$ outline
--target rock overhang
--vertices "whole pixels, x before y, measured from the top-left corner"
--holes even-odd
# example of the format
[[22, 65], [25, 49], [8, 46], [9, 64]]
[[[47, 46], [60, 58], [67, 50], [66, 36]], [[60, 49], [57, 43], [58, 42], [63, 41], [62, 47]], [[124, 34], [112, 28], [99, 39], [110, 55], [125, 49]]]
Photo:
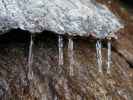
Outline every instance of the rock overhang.
[[58, 34], [65, 35], [67, 34], [71, 36], [83, 36], [87, 37], [91, 35], [96, 38], [101, 39], [103, 39], [107, 37], [116, 37], [116, 32], [125, 26], [123, 26], [123, 25], [117, 17], [105, 6], [96, 2], [93, 0], [83, 0], [85, 1], [79, 0], [52, 0], [54, 1], [48, 0], [37, 0], [39, 1], [33, 0], [26, 0], [28, 1], [23, 0], [19, 1], [20, 0], [1, 0], [0, 3], [0, 27], [1, 33], [4, 33], [11, 29], [15, 29], [19, 28], [23, 30], [26, 30], [32, 33], [39, 33], [45, 30], [51, 31]]

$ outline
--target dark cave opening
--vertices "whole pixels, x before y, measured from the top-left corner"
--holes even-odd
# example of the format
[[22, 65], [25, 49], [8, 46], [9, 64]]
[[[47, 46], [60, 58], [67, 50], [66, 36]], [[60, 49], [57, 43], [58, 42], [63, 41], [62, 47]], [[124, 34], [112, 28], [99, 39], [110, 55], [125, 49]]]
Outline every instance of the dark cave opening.
[[15, 29], [11, 30], [8, 32], [2, 35], [0, 35], [0, 46], [4, 45], [2, 46], [6, 45], [4, 46], [11, 44], [23, 44], [28, 43], [28, 42], [30, 38], [30, 33], [28, 31], [24, 31], [20, 29]]
[[133, 5], [132, 2], [133, 4], [133, 0], [120, 0], [126, 4]]
[[24, 56], [27, 56], [28, 54], [30, 39], [30, 33], [28, 31], [24, 31], [20, 29], [13, 29], [8, 32], [4, 34], [0, 35], [0, 52], [6, 51], [2, 49], [4, 49], [9, 48], [7, 49], [14, 48], [19, 48], [24, 50], [25, 51]]
[[4, 34], [0, 35], [0, 47], [5, 46], [9, 46], [13, 44], [14, 45], [22, 46], [27, 45], [29, 45], [30, 41], [30, 36], [33, 35], [33, 39], [35, 44], [37, 44], [42, 41], [42, 42], [47, 43], [51, 42], [52, 41], [56, 42], [54, 43], [58, 43], [56, 41], [59, 39], [57, 39], [58, 37], [59, 36], [54, 33], [49, 31], [45, 31], [41, 33], [35, 33], [33, 34], [27, 31], [26, 31], [19, 29], [13, 29], [8, 32]]
[[[57, 46], [58, 48], [58, 38], [59, 34], [58, 36], [57, 34], [50, 31], [44, 31], [41, 33], [33, 33], [33, 34], [28, 31], [26, 31], [19, 29], [13, 29], [8, 32], [4, 34], [0, 35], [0, 50], [2, 53], [3, 49], [8, 48], [20, 48], [24, 50], [26, 58], [28, 56], [30, 43], [31, 35], [33, 35], [33, 37], [34, 47], [39, 48], [42, 44], [45, 49], [45, 47], [47, 48], [51, 48], [53, 45], [56, 51], [58, 50]], [[67, 44], [67, 40], [66, 36], [62, 35], [64, 40], [63, 42], [65, 46], [66, 42]]]
[[133, 8], [133, 0], [120, 0], [123, 4], [124, 5], [125, 5], [126, 7]]

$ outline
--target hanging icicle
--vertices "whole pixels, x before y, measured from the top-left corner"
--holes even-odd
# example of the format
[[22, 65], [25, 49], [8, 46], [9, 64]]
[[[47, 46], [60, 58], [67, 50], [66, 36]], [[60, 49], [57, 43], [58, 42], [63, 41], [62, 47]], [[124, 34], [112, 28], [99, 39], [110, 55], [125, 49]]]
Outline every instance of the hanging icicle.
[[110, 73], [110, 69], [112, 61], [111, 60], [111, 41], [112, 40], [108, 39], [108, 45], [107, 43], [108, 47], [108, 55], [107, 68], [107, 73]]
[[98, 68], [100, 73], [102, 73], [102, 52], [101, 51], [102, 47], [101, 40], [97, 40], [96, 47], [96, 52], [97, 62]]
[[61, 66], [65, 63], [64, 62], [63, 59], [64, 61], [63, 56], [63, 38], [60, 34], [58, 38], [58, 42], [59, 54], [59, 60], [58, 65]]
[[69, 72], [70, 76], [73, 76], [74, 74], [74, 67], [73, 69], [74, 65], [74, 62], [75, 64], [74, 59], [74, 51], [73, 47], [74, 49], [73, 45], [73, 41], [72, 37], [69, 38], [68, 47], [68, 51], [69, 63], [70, 63], [69, 68]]
[[59, 100], [57, 96], [55, 95], [53, 98], [53, 100]]
[[33, 58], [33, 35], [31, 33], [30, 40], [29, 50], [28, 63], [28, 77], [30, 81], [33, 77], [33, 73], [32, 70], [31, 66], [32, 68]]

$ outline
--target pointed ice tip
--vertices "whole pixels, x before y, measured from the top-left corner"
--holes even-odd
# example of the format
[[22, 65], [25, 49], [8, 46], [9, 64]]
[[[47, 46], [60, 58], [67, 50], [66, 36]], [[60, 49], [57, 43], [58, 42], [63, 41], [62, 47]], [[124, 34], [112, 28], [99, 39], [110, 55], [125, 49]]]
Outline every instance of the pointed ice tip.
[[111, 73], [110, 69], [107, 69], [107, 74], [111, 74]]
[[69, 75], [72, 76], [74, 76], [74, 73], [72, 69], [70, 69]]
[[33, 74], [34, 76], [33, 71], [32, 71], [28, 73], [28, 79], [31, 80], [33, 79]]
[[103, 73], [102, 69], [99, 69], [99, 73]]

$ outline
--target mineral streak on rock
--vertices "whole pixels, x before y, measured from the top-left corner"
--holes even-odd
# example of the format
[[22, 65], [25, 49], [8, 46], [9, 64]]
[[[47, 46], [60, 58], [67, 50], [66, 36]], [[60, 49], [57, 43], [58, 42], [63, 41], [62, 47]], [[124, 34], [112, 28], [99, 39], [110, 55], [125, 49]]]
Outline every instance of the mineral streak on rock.
[[113, 14], [111, 12], [107, 7], [92, 0], [0, 0], [0, 29], [2, 34], [11, 29], [18, 28], [19, 28], [23, 30], [27, 30], [33, 33], [37, 33], [46, 30], [52, 31], [59, 34], [64, 34], [68, 33], [70, 35], [88, 36], [92, 34], [90, 33], [96, 33], [92, 35], [97, 38], [104, 38], [110, 34], [110, 33], [114, 33], [121, 28], [123, 28], [123, 26], [120, 22], [118, 18]]

